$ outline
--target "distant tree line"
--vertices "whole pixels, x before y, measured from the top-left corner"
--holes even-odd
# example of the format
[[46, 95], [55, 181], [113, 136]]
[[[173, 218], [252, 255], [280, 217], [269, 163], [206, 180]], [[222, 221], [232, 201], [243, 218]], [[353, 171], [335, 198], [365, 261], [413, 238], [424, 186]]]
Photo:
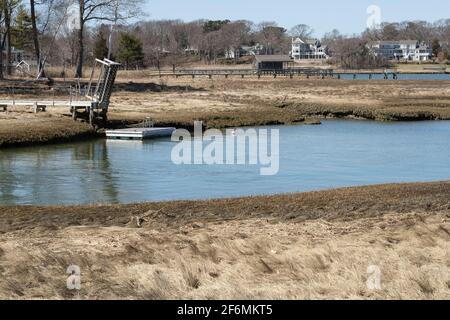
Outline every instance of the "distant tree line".
[[[289, 54], [291, 47], [291, 37], [314, 38], [314, 29], [304, 24], [299, 24], [289, 30], [271, 21], [256, 23], [245, 20], [232, 21], [228, 20], [200, 20], [189, 22], [178, 20], [147, 21], [142, 14], [141, 7], [143, 0], [38, 0], [0, 0], [0, 50], [0, 80], [7, 74], [11, 74], [11, 62], [13, 50], [23, 50], [37, 62], [38, 66], [36, 76], [44, 76], [48, 65], [61, 66], [75, 70], [77, 76], [83, 75], [83, 66], [92, 63], [93, 59], [106, 57], [118, 60], [126, 69], [150, 67], [176, 66], [182, 63], [192, 61], [200, 61], [211, 64], [224, 60], [227, 52], [243, 46], [261, 45], [261, 54]], [[423, 21], [410, 21], [398, 23], [386, 23], [375, 29], [368, 29], [359, 34], [350, 36], [341, 34], [337, 29], [326, 34], [320, 39], [323, 45], [327, 45], [332, 58], [330, 62], [335, 63], [347, 68], [361, 68], [386, 66], [388, 62], [373, 56], [366, 45], [371, 41], [382, 40], [418, 40], [431, 46], [436, 60], [443, 61], [448, 60], [450, 49], [450, 19], [430, 23]]]

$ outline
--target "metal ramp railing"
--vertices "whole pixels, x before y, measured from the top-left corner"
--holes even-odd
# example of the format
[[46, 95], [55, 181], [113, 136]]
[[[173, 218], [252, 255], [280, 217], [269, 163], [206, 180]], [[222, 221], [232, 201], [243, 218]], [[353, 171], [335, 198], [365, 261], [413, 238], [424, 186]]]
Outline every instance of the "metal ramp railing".
[[[96, 59], [92, 71], [89, 84], [87, 91], [86, 97], [91, 100], [99, 104], [99, 108], [103, 109], [108, 108], [118, 68], [119, 68], [120, 64], [105, 58], [104, 60]], [[99, 63], [101, 65], [100, 70], [97, 81], [95, 86], [93, 86], [93, 77], [94, 77], [96, 68]]]
[[[29, 100], [16, 100], [12, 93], [12, 99], [6, 100], [0, 100], [0, 111], [7, 111], [7, 107], [19, 105], [27, 106], [29, 105], [34, 107], [35, 112], [41, 111], [45, 111], [47, 106], [69, 106], [73, 118], [76, 119], [80, 113], [87, 113], [90, 125], [94, 125], [96, 118], [101, 117], [105, 123], [107, 120], [107, 114], [111, 96], [118, 69], [120, 64], [105, 58], [104, 60], [96, 59], [92, 71], [89, 83], [87, 89], [83, 90], [79, 81], [75, 89], [71, 87], [69, 95], [70, 97], [68, 101], [44, 101], [31, 99]], [[94, 78], [95, 72], [98, 66], [101, 66], [97, 81], [94, 85]]]
[[[105, 58], [104, 60], [96, 59], [93, 66], [88, 86], [85, 92], [85, 97], [90, 102], [90, 106], [86, 108], [82, 106], [72, 106], [71, 111], [74, 119], [77, 119], [77, 110], [84, 108], [88, 115], [90, 124], [93, 125], [96, 118], [100, 117], [105, 123], [107, 120], [107, 114], [110, 102], [110, 99], [117, 73], [120, 64]], [[98, 68], [100, 65], [100, 68], [96, 82], [94, 84], [94, 79], [95, 73]]]

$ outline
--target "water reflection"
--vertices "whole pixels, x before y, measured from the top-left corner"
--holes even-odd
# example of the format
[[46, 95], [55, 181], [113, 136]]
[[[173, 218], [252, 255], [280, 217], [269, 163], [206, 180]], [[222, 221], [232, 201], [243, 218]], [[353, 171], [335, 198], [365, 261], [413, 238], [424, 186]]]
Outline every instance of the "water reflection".
[[101, 140], [93, 142], [68, 144], [60, 145], [0, 150], [0, 204], [11, 204], [20, 203], [24, 204], [43, 203], [79, 203], [118, 202], [118, 192], [111, 168], [106, 141]]
[[161, 139], [147, 142], [133, 141], [111, 141], [99, 140], [70, 144], [0, 150], [0, 204], [71, 204], [132, 202], [181, 199], [198, 199], [305, 191], [340, 187], [382, 183], [445, 180], [450, 179], [450, 121], [395, 123], [384, 123], [365, 121], [334, 120], [325, 122], [320, 126], [280, 126], [280, 170], [277, 176], [259, 176], [259, 166], [237, 165], [210, 166], [206, 165], [176, 165], [171, 162], [171, 151], [174, 144], [170, 139]]

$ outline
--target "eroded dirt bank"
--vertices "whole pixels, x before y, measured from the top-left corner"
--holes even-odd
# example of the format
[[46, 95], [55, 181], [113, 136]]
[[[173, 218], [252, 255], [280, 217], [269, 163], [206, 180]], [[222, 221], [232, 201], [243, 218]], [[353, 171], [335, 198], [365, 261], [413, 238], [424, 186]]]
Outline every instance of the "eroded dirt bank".
[[[38, 207], [30, 206], [0, 207], [0, 298], [107, 299], [111, 298], [164, 299], [187, 298], [214, 299], [264, 298], [283, 299], [314, 298], [399, 299], [450, 299], [450, 182], [375, 186], [286, 195], [204, 201], [188, 201], [106, 206]], [[81, 290], [73, 291], [66, 288], [66, 270], [70, 264], [81, 268]], [[376, 266], [381, 272], [381, 290], [367, 288], [368, 266]]]

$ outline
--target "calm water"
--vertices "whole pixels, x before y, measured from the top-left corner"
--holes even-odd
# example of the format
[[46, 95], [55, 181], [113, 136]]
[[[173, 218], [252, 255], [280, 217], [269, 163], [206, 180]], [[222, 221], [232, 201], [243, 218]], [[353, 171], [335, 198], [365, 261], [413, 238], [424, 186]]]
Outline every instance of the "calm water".
[[173, 143], [169, 139], [145, 142], [109, 141], [102, 140], [62, 145], [0, 150], [0, 204], [68, 204], [133, 202], [153, 200], [193, 199], [303, 191], [339, 187], [394, 182], [428, 181], [450, 179], [450, 122], [380, 123], [368, 121], [330, 120], [319, 126], [297, 126], [277, 127], [280, 131], [280, 170], [277, 176], [259, 176], [259, 166], [243, 166], [173, 165], [170, 159]]

